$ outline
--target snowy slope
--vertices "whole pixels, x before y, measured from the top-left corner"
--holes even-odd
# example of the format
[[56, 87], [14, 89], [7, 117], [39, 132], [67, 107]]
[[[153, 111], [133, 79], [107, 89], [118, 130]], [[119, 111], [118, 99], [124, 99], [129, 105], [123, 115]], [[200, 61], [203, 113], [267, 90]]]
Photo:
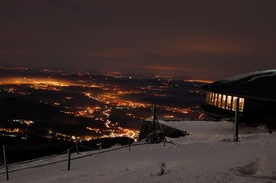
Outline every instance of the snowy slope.
[[[71, 170], [67, 172], [67, 162], [61, 162], [46, 166], [28, 169], [25, 168], [66, 159], [68, 155], [55, 156], [29, 163], [9, 165], [10, 170], [23, 169], [15, 172], [11, 172], [9, 182], [13, 183], [16, 182], [66, 183], [81, 182], [135, 182], [139, 183], [146, 182], [187, 182], [191, 183], [196, 182], [248, 182], [252, 183], [257, 182], [276, 182], [276, 134], [269, 134], [265, 128], [250, 128], [242, 127], [240, 130], [240, 142], [233, 142], [234, 124], [229, 122], [187, 121], [183, 122], [164, 122], [174, 127], [188, 131], [191, 135], [175, 139], [167, 139], [175, 144], [169, 143], [165, 144], [150, 144], [135, 146], [131, 146], [131, 152], [126, 146], [125, 148], [113, 147], [113, 149], [120, 148], [116, 150], [103, 153], [107, 150], [86, 152], [82, 152], [78, 155], [72, 153], [72, 157], [82, 156], [93, 153], [93, 155], [71, 161]], [[6, 182], [5, 174], [0, 174], [0, 182]], [[164, 170], [164, 175], [160, 175], [162, 167]], [[0, 172], [5, 172], [2, 166]]]

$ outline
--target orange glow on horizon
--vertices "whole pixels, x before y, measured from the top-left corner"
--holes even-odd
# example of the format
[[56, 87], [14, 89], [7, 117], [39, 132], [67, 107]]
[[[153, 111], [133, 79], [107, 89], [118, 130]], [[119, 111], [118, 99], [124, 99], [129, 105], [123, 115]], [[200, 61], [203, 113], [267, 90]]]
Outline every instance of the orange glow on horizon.
[[183, 80], [186, 82], [194, 82], [207, 83], [211, 83], [215, 81], [210, 80], [201, 80], [197, 79], [195, 80], [189, 79], [191, 80]]
[[160, 70], [175, 71], [190, 71], [192, 70], [177, 67], [173, 67], [159, 66], [138, 66], [138, 67], [146, 69]]

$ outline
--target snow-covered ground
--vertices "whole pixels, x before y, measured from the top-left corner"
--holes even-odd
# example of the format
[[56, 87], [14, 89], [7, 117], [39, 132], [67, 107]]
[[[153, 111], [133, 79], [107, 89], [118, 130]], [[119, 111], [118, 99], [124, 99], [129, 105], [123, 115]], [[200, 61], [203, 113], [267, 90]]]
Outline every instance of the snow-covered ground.
[[[71, 170], [67, 171], [67, 161], [39, 167], [27, 169], [26, 168], [67, 159], [67, 155], [56, 156], [27, 163], [9, 165], [10, 171], [21, 169], [20, 171], [10, 172], [10, 183], [18, 182], [23, 183], [37, 182], [46, 183], [64, 183], [79, 182], [83, 183], [100, 182], [130, 182], [145, 183], [164, 182], [162, 183], [173, 182], [177, 183], [182, 182], [192, 183], [195, 182], [248, 182], [252, 183], [257, 182], [276, 182], [276, 133], [269, 134], [266, 129], [261, 127], [257, 128], [241, 127], [240, 129], [239, 142], [233, 142], [234, 128], [234, 124], [229, 122], [186, 121], [166, 122], [164, 123], [180, 129], [188, 131], [191, 135], [175, 139], [167, 139], [174, 143], [158, 144], [151, 144], [132, 146], [130, 152], [128, 147], [117, 149], [119, 147], [98, 151], [82, 152], [78, 155], [72, 153], [72, 158], [89, 154], [93, 155], [77, 159], [71, 161]], [[6, 174], [0, 174], [0, 182], [6, 182]], [[5, 172], [2, 166], [0, 172]], [[164, 174], [161, 176], [163, 168]]]

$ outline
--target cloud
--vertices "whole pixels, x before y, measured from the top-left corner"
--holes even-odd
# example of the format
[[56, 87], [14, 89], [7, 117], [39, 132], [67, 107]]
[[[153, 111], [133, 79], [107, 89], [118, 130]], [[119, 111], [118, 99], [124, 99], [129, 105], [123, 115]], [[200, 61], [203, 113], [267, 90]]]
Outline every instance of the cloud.
[[[276, 55], [274, 48], [276, 47], [276, 26], [274, 18], [276, 14], [274, 9], [275, 1], [259, 1], [255, 0], [247, 1], [226, 1], [216, 0], [206, 1], [202, 0], [190, 1], [165, 1], [161, 0], [145, 1], [117, 1], [107, 0], [94, 2], [85, 0], [73, 1], [75, 0], [45, 1], [28, 0], [24, 1], [17, 0], [1, 1], [0, 8], [0, 20], [1, 24], [0, 31], [0, 64], [10, 63], [36, 67], [38, 61], [40, 66], [51, 67], [90, 68], [114, 70], [139, 72], [147, 71], [167, 71], [173, 74], [195, 77], [194, 71], [199, 73], [197, 77], [209, 77], [204, 79], [219, 79], [227, 73], [228, 75], [249, 71], [276, 67], [275, 61]], [[225, 65], [230, 66], [225, 69]]]

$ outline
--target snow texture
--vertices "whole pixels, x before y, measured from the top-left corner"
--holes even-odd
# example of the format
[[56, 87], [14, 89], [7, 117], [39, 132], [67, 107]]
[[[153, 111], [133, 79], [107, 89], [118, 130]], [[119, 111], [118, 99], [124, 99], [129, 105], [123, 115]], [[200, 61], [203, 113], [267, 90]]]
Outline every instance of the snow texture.
[[[225, 79], [225, 81], [235, 81], [245, 78], [249, 77], [251, 79], [247, 81], [250, 82], [251, 82], [257, 79], [264, 77], [271, 76], [275, 76], [276, 74], [276, 70], [266, 70], [264, 71], [257, 71], [248, 73], [235, 76], [231, 77]], [[252, 76], [257, 75], [254, 77]]]
[[67, 155], [61, 155], [44, 158], [34, 161], [9, 165], [10, 175], [10, 180], [6, 182], [6, 177], [3, 166], [0, 167], [0, 182], [21, 183], [28, 183], [32, 182], [39, 183], [92, 183], [90, 182], [103, 183], [125, 182], [132, 183], [176, 183], [183, 182], [196, 183], [201, 182], [226, 183], [235, 182], [244, 183], [248, 182], [253, 183], [259, 182], [268, 183], [276, 182], [276, 133], [269, 134], [267, 129], [260, 127], [255, 128], [249, 127], [240, 127], [239, 136], [239, 142], [232, 141], [234, 134], [234, 123], [222, 121], [223, 122], [197, 121], [174, 121], [172, 122], [162, 122], [174, 127], [191, 133], [185, 137], [166, 139], [174, 143], [149, 144], [138, 143], [130, 147], [113, 147], [109, 149], [97, 151], [83, 152], [79, 154], [72, 154], [72, 158], [78, 158], [71, 161], [71, 168], [69, 172], [67, 169]]

